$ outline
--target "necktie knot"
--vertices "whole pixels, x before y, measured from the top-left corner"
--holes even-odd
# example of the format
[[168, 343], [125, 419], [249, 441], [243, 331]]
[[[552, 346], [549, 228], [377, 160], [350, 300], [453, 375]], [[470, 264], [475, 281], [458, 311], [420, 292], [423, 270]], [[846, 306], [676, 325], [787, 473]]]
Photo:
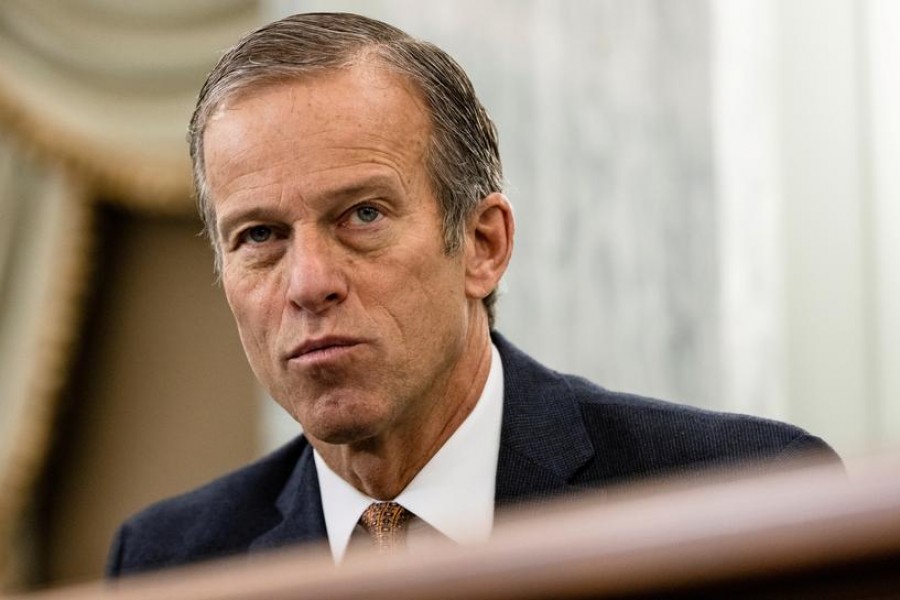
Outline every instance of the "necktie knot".
[[391, 553], [397, 549], [402, 548], [405, 543], [407, 528], [410, 521], [415, 515], [396, 502], [378, 502], [370, 505], [363, 513], [359, 522], [372, 538], [377, 552], [381, 554]]

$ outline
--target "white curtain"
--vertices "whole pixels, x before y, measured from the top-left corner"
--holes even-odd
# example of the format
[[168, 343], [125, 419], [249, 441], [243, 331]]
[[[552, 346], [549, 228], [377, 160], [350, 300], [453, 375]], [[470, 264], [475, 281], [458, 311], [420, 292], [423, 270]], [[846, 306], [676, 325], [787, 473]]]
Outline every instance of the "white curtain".
[[235, 0], [124, 2], [113, 0], [5, 0], [0, 7], [0, 111], [8, 127], [18, 129], [32, 144], [75, 167], [111, 194], [127, 197], [129, 202], [161, 207], [183, 203], [191, 195], [184, 141], [187, 123], [199, 87], [216, 54], [257, 23], [257, 8], [254, 2]]
[[81, 295], [86, 276], [91, 207], [85, 195], [85, 188], [62, 170], [42, 166], [21, 155], [21, 149], [15, 141], [0, 138], [0, 302], [0, 415], [0, 565], [8, 579], [19, 569], [15, 551], [21, 516], [27, 511], [31, 491], [49, 445], [55, 415], [56, 397], [63, 384], [70, 351], [76, 336]]
[[92, 256], [92, 216], [99, 202], [113, 202], [138, 211], [186, 213], [194, 210], [185, 137], [188, 121], [200, 84], [220, 53], [245, 32], [259, 26], [258, 2], [247, 0], [155, 0], [151, 2], [126, 2], [119, 0], [4, 0], [0, 5], [0, 586], [20, 583], [28, 570], [26, 546], [17, 539], [52, 439], [58, 400], [77, 339]]

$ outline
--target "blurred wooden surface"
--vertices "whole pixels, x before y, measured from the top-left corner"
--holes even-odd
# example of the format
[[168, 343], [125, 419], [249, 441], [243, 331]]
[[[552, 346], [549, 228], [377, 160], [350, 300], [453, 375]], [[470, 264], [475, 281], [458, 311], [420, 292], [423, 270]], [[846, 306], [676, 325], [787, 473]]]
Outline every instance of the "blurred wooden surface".
[[99, 583], [22, 596], [22, 600], [252, 599], [309, 598], [356, 599], [414, 599], [463, 598], [479, 600], [517, 598], [900, 598], [900, 456], [866, 460], [849, 466], [850, 475], [821, 467], [741, 481], [722, 481], [702, 485], [678, 483], [617, 490], [603, 496], [587, 496], [504, 517], [489, 544], [464, 548], [443, 546], [428, 554], [386, 559], [366, 555], [336, 569], [321, 548], [305, 548], [226, 561], [123, 580], [119, 585]]

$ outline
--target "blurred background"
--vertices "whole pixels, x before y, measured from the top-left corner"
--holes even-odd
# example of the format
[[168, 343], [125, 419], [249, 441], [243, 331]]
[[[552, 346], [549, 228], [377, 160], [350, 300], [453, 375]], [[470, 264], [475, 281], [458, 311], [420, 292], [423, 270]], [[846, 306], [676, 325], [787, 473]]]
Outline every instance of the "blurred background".
[[122, 519], [153, 500], [183, 491], [254, 458], [295, 435], [299, 428], [267, 399], [248, 369], [193, 209], [185, 133], [194, 98], [212, 64], [242, 33], [288, 13], [319, 10], [353, 11], [380, 18], [443, 47], [465, 67], [499, 128], [507, 185], [518, 223], [517, 247], [499, 306], [499, 330], [553, 368], [585, 375], [605, 386], [711, 408], [751, 413], [791, 421], [827, 439], [846, 458], [900, 448], [900, 76], [900, 3], [890, 0], [460, 0], [454, 2], [230, 0], [3, 0], [0, 12], [0, 590], [54, 585], [99, 577], [113, 530]]

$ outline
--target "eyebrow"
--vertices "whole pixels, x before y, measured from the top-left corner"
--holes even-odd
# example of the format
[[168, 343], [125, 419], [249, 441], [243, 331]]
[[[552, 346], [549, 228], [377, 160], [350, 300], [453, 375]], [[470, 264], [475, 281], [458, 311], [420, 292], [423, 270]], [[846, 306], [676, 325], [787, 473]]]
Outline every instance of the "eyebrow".
[[[327, 198], [331, 201], [340, 202], [347, 199], [369, 194], [389, 194], [397, 189], [396, 178], [383, 174], [375, 174], [350, 183], [338, 185], [319, 193], [316, 197]], [[271, 221], [283, 218], [283, 211], [275, 207], [255, 205], [236, 211], [222, 218], [217, 226], [221, 240], [227, 240], [232, 231], [241, 223], [251, 221]]]

